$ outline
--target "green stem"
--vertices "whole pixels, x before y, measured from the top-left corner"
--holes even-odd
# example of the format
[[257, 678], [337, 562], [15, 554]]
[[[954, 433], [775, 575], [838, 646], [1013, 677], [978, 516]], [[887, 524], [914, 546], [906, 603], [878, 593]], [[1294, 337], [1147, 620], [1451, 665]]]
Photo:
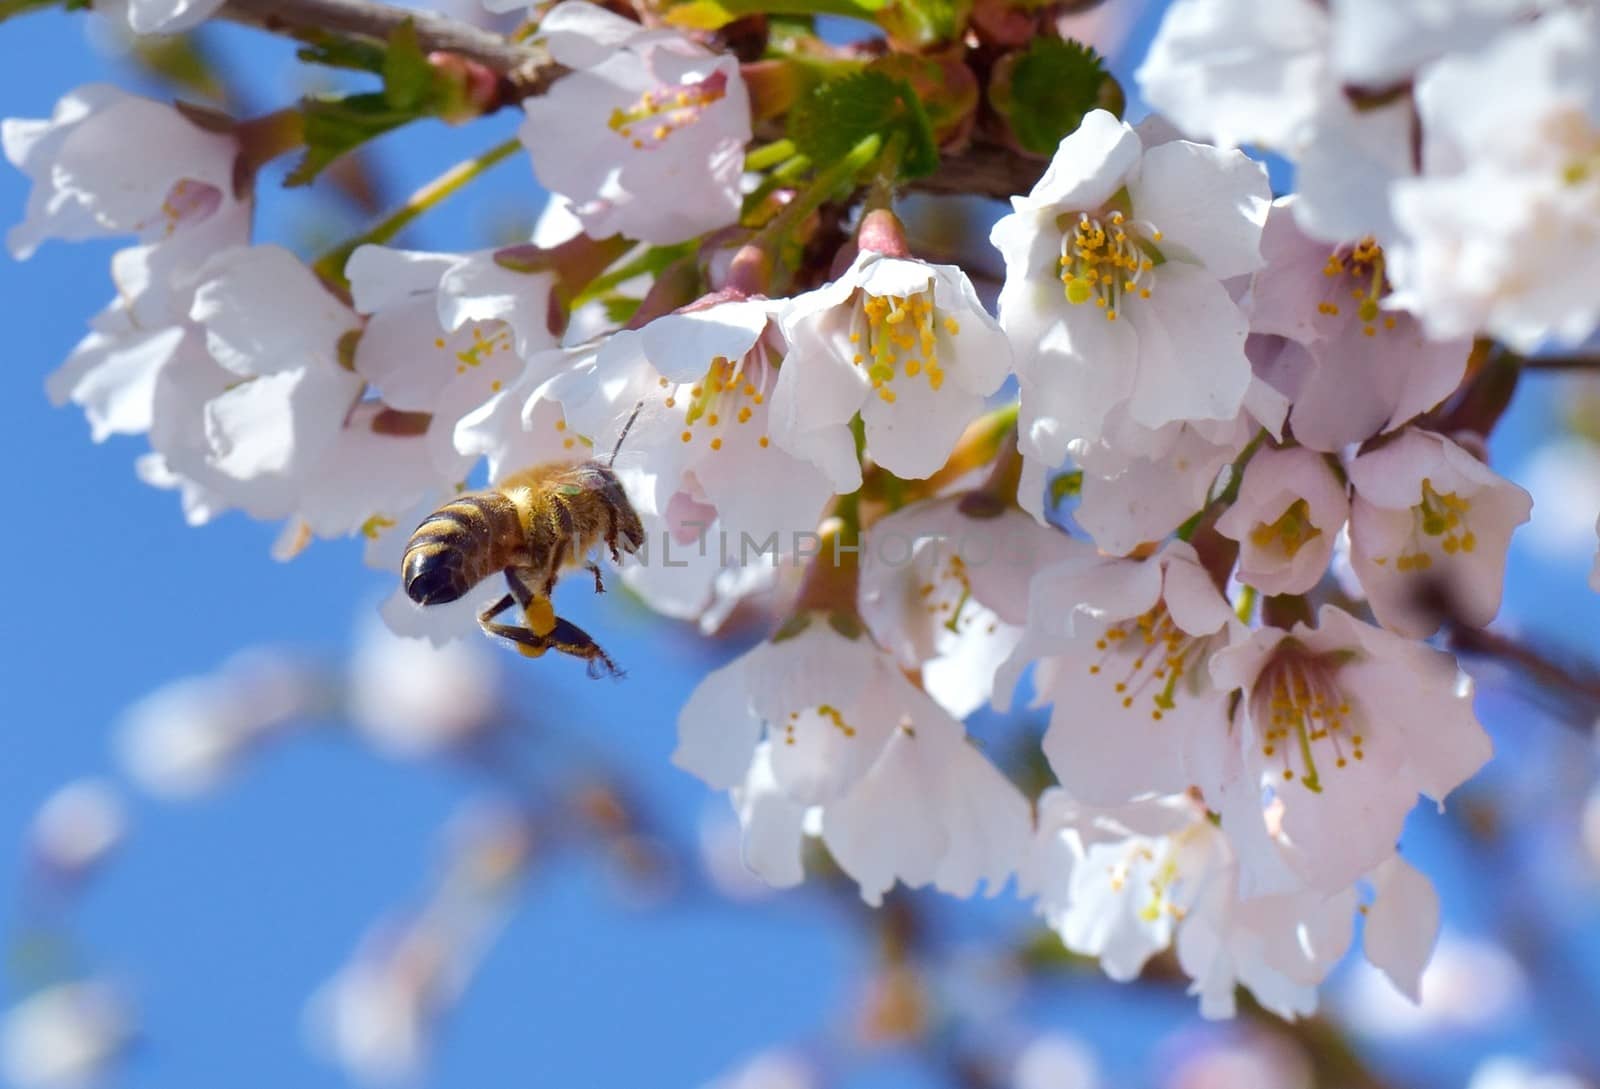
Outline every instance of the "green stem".
[[594, 278], [573, 298], [570, 309], [574, 310], [625, 282], [638, 276], [657, 273], [676, 261], [693, 253], [695, 248], [689, 243], [679, 245], [651, 247], [638, 256]]
[[864, 212], [880, 209], [892, 209], [894, 192], [907, 137], [903, 131], [895, 131], [877, 162], [877, 170], [865, 202]]
[[857, 175], [877, 157], [884, 144], [883, 136], [875, 133], [862, 139], [843, 158], [818, 173], [809, 186], [797, 194], [752, 240], [753, 244], [770, 247], [792, 231], [839, 190], [848, 184], [853, 184]]
[[756, 172], [768, 169], [796, 155], [797, 150], [793, 142], [787, 139], [780, 139], [750, 152], [745, 158], [745, 171]]
[[475, 157], [456, 164], [415, 191], [401, 206], [364, 232], [342, 242], [317, 259], [312, 268], [324, 282], [342, 287], [348, 284], [343, 271], [350, 254], [361, 245], [386, 243], [423, 213], [439, 204], [478, 177], [519, 150], [522, 145], [518, 139], [513, 138], [495, 146]]
[[774, 191], [803, 174], [811, 165], [811, 160], [803, 155], [794, 155], [773, 170], [744, 198], [741, 208], [741, 219], [749, 216], [757, 210]]
[[1242, 481], [1243, 472], [1248, 463], [1266, 439], [1268, 432], [1263, 428], [1252, 438], [1232, 464], [1229, 482], [1223, 493], [1198, 511], [1179, 527], [1175, 535], [1179, 540], [1191, 541], [1206, 515], [1217, 509], [1231, 505], [1237, 498]]

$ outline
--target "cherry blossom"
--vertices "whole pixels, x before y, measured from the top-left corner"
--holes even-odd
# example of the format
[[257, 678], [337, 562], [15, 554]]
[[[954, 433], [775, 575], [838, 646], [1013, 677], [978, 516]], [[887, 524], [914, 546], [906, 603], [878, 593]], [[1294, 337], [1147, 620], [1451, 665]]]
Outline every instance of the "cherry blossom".
[[1212, 766], [1195, 765], [1197, 783], [1240, 853], [1247, 893], [1307, 885], [1330, 892], [1344, 888], [1392, 853], [1403, 822], [1420, 792], [1439, 802], [1490, 758], [1490, 743], [1472, 713], [1471, 690], [1449, 655], [1361, 622], [1331, 604], [1320, 609], [1316, 628], [1298, 622], [1291, 630], [1264, 628], [1212, 657], [1211, 671], [1218, 689], [1242, 691], [1225, 742], [1220, 735], [1208, 749]]
[[804, 627], [797, 634], [762, 645], [709, 675], [691, 696], [679, 719], [679, 744], [672, 761], [718, 789], [731, 789], [744, 828], [747, 864], [771, 883], [789, 885], [801, 880], [800, 847], [810, 819], [842, 868], [859, 882], [864, 900], [876, 904], [897, 879], [913, 887], [929, 884], [956, 895], [971, 896], [981, 880], [995, 893], [1017, 865], [1030, 828], [1027, 803], [1018, 791], [966, 740], [960, 723], [908, 681], [890, 656], [834, 630], [834, 620], [800, 613]]
[[427, 1056], [440, 1017], [458, 1001], [486, 949], [496, 936], [511, 905], [511, 894], [528, 861], [530, 843], [523, 815], [513, 811], [472, 809], [454, 823], [440, 881], [420, 907], [387, 921], [367, 935], [348, 963], [312, 996], [306, 1007], [306, 1027], [312, 1042], [325, 1056], [362, 1081], [391, 1082], [416, 1074]]
[[[170, 466], [216, 490], [228, 502], [263, 520], [287, 517], [301, 506], [326, 468], [324, 459], [338, 442], [348, 414], [361, 393], [361, 378], [340, 363], [342, 339], [360, 326], [358, 318], [317, 282], [307, 266], [276, 245], [226, 249], [210, 259], [200, 275], [191, 317], [204, 328], [207, 352], [232, 380], [204, 403], [203, 415], [207, 449], [201, 466]], [[367, 513], [359, 509], [336, 512], [340, 530], [354, 531]]]
[[[1487, 50], [1444, 59], [1425, 72], [1415, 87], [1423, 132], [1421, 176], [1395, 184], [1392, 204], [1405, 241], [1394, 252], [1393, 275], [1408, 303], [1436, 336], [1465, 336], [1484, 330], [1525, 351], [1551, 339], [1569, 345], [1581, 342], [1600, 322], [1600, 303], [1589, 288], [1600, 268], [1600, 75], [1600, 28], [1592, 11], [1555, 11], [1519, 29], [1505, 32]], [[1484, 86], [1504, 87], [1504, 92], [1478, 103]]]
[[680, 541], [692, 540], [715, 517], [730, 534], [749, 533], [757, 543], [776, 531], [782, 540], [815, 529], [825, 503], [837, 491], [849, 492], [859, 485], [859, 467], [847, 432], [841, 445], [807, 441], [786, 444], [776, 432], [775, 416], [781, 371], [794, 365], [774, 320], [781, 304], [757, 297], [706, 301], [656, 319], [639, 330], [623, 330], [604, 340], [591, 358], [552, 380], [543, 394], [561, 401], [573, 426], [592, 437], [600, 449], [613, 447], [637, 404], [643, 406], [631, 427], [624, 462], [639, 485], [632, 493], [641, 510], [690, 526]]
[[1292, 214], [1302, 199], [1294, 195], [1275, 202], [1263, 234], [1262, 251], [1267, 264], [1253, 279], [1250, 308], [1252, 333], [1289, 338], [1305, 350], [1293, 370], [1280, 366], [1268, 381], [1278, 381], [1293, 401], [1288, 424], [1297, 442], [1312, 449], [1332, 452], [1397, 427], [1443, 401], [1461, 383], [1471, 346], [1469, 338], [1430, 339], [1415, 316], [1394, 306], [1386, 271], [1385, 250], [1371, 238], [1331, 247], [1304, 234]]
[[235, 203], [233, 183], [238, 147], [231, 136], [201, 128], [173, 108], [104, 84], [87, 84], [62, 97], [50, 119], [32, 120], [9, 118], [0, 123], [0, 143], [8, 160], [32, 180], [25, 219], [8, 233], [8, 246], [16, 258], [30, 257], [42, 242], [53, 238], [71, 241], [134, 234], [145, 244], [172, 237]]
[[28, 836], [31, 857], [54, 877], [69, 879], [81, 877], [114, 852], [125, 836], [127, 821], [122, 797], [110, 783], [96, 779], [79, 779], [54, 791], [35, 813]]
[[457, 642], [438, 648], [421, 639], [397, 636], [373, 621], [365, 625], [349, 668], [347, 703], [350, 720], [377, 747], [398, 756], [417, 757], [460, 744], [491, 728], [503, 711], [497, 658], [476, 642]]
[[1069, 948], [1098, 957], [1108, 977], [1123, 981], [1135, 978], [1151, 955], [1175, 945], [1179, 965], [1192, 979], [1189, 992], [1198, 996], [1203, 1017], [1232, 1017], [1237, 986], [1244, 985], [1262, 1005], [1287, 1018], [1312, 1012], [1316, 1004], [1316, 986], [1347, 949], [1356, 902], [1350, 889], [1332, 898], [1303, 889], [1247, 900], [1239, 898], [1237, 854], [1231, 841], [1188, 795], [1148, 799], [1109, 809], [1085, 805], [1058, 788], [1041, 797], [1039, 829], [1024, 872], [1023, 891], [1037, 896], [1036, 907]]
[[996, 499], [987, 492], [976, 491], [910, 506], [878, 521], [869, 533], [864, 548], [861, 579], [861, 613], [873, 635], [907, 669], [921, 669], [924, 686], [930, 695], [955, 717], [964, 717], [990, 700], [996, 671], [1017, 645], [1027, 620], [1030, 580], [1037, 571], [1086, 547], [1057, 530], [1042, 526], [1015, 506], [995, 509]]
[[134, 1039], [135, 1017], [128, 997], [110, 983], [92, 979], [56, 983], [30, 995], [8, 1010], [0, 1027], [0, 1068], [9, 1083], [21, 1089], [56, 1089], [88, 1085], [105, 1075]]
[[1171, 945], [1173, 934], [1219, 866], [1226, 864], [1226, 848], [1221, 836], [1189, 797], [1154, 798], [1110, 809], [1085, 805], [1062, 788], [1051, 788], [1038, 800], [1038, 828], [1020, 882], [1020, 892], [1035, 897], [1035, 909], [1071, 950], [1099, 958], [1103, 972], [1116, 981], [1136, 979], [1149, 957]]
[[1207, 504], [1220, 470], [1238, 458], [1263, 427], [1274, 437], [1281, 437], [1288, 400], [1266, 383], [1253, 377], [1240, 412], [1228, 421], [1187, 421], [1152, 430], [1133, 423], [1121, 409], [1113, 413], [1107, 435], [1093, 445], [1082, 445], [1074, 456], [1083, 473], [1080, 502], [1074, 514], [1077, 522], [1103, 551], [1124, 556], [1145, 543], [1162, 540]]
[[1185, 749], [1202, 737], [1208, 742], [1221, 729], [1228, 693], [1210, 683], [1209, 658], [1235, 636], [1238, 621], [1190, 546], [1178, 541], [1145, 561], [1079, 556], [1041, 571], [1030, 586], [1027, 633], [996, 679], [996, 705], [1005, 710], [1024, 665], [1042, 658], [1035, 677], [1036, 702], [1054, 705], [1043, 748], [1060, 783], [1076, 797], [1092, 804], [1116, 804], [1142, 795], [1178, 792], [1193, 781], [1185, 766]]
[[1255, 144], [1285, 151], [1302, 147], [1324, 101], [1335, 89], [1329, 69], [1330, 19], [1327, 7], [1310, 0], [1176, 0], [1168, 8], [1135, 77], [1149, 104], [1186, 132], [1228, 146]]
[[110, 3], [97, 4], [95, 11], [125, 24], [135, 35], [172, 35], [192, 30], [213, 16], [223, 6], [224, 0], [111, 0]]
[[1443, 436], [1413, 428], [1353, 460], [1349, 472], [1354, 494], [1350, 519], [1351, 561], [1379, 621], [1399, 633], [1423, 638], [1433, 633], [1447, 616], [1477, 627], [1488, 624], [1499, 608], [1511, 532], [1529, 518], [1532, 501], [1526, 490], [1497, 475], [1468, 451]]
[[325, 711], [329, 702], [320, 677], [302, 662], [282, 654], [259, 652], [235, 658], [213, 674], [183, 679], [156, 690], [124, 712], [118, 727], [117, 748], [127, 776], [154, 795], [178, 798], [199, 796], [220, 785], [247, 751], [292, 722]]
[[423, 437], [432, 465], [422, 469], [418, 483], [449, 484], [464, 479], [478, 453], [457, 448], [457, 426], [498, 394], [524, 376], [526, 359], [556, 344], [549, 326], [553, 272], [520, 272], [497, 263], [492, 250], [468, 254], [437, 254], [364, 246], [353, 253], [346, 267], [356, 310], [370, 315], [352, 353], [353, 369], [373, 387], [386, 407], [402, 412], [425, 413], [430, 417]]
[[1007, 273], [999, 298], [1000, 321], [1012, 343], [1021, 384], [1024, 450], [1052, 464], [1063, 460], [1071, 442], [1101, 439], [1111, 411], [1125, 405], [1131, 422], [1150, 429], [1185, 420], [1230, 420], [1239, 412], [1252, 376], [1244, 351], [1246, 319], [1221, 282], [1260, 267], [1259, 241], [1269, 202], [1265, 173], [1244, 155], [1175, 139], [1146, 148], [1138, 132], [1105, 111], [1094, 111], [1061, 144], [1049, 170], [1027, 197], [1013, 197], [1013, 211], [996, 225], [991, 239], [1005, 257]]
[[548, 13], [540, 26], [556, 61], [577, 69], [557, 81], [546, 94], [527, 98], [521, 135], [541, 184], [567, 201], [589, 235], [600, 239], [616, 233], [655, 244], [676, 243], [735, 221], [739, 208], [744, 146], [752, 134], [748, 95], [735, 58], [711, 54], [686, 38], [670, 32], [651, 31], [582, 0], [566, 0]]
[[996, 321], [986, 312], [962, 269], [863, 248], [843, 275], [823, 287], [790, 300], [781, 323], [790, 348], [773, 394], [774, 439], [792, 449], [827, 444], [830, 449], [854, 448], [848, 423], [859, 412], [864, 424], [868, 450], [876, 463], [904, 478], [925, 478], [939, 469], [967, 424], [1010, 373], [1010, 351]]
[[1349, 506], [1345, 486], [1323, 455], [1299, 447], [1283, 449], [1265, 448], [1254, 454], [1244, 472], [1237, 500], [1215, 523], [1218, 532], [1241, 543], [1238, 580], [1266, 594], [1302, 594], [1315, 586], [1329, 566], [1338, 532], [1348, 516]]

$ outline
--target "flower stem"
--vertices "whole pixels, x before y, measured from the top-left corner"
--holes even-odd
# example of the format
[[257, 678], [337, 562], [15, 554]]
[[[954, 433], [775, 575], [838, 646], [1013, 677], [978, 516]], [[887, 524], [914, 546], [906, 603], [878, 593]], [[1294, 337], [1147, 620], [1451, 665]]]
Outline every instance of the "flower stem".
[[240, 147], [240, 173], [252, 179], [262, 166], [278, 157], [304, 145], [304, 116], [298, 108], [288, 107], [240, 123], [235, 134]]
[[754, 172], [768, 169], [796, 155], [797, 150], [793, 142], [787, 139], [779, 139], [747, 154], [744, 165], [746, 171]]
[[1230, 505], [1237, 499], [1245, 467], [1266, 439], [1268, 432], [1263, 428], [1252, 438], [1232, 464], [1229, 482], [1223, 492], [1180, 526], [1175, 535], [1180, 540], [1191, 542], [1206, 516]]
[[518, 139], [513, 138], [495, 146], [475, 157], [456, 164], [414, 192], [401, 206], [364, 232], [342, 242], [316, 260], [312, 268], [324, 282], [343, 288], [349, 286], [344, 274], [345, 263], [356, 248], [365, 244], [380, 244], [386, 242], [426, 211], [436, 206], [492, 167], [508, 158], [522, 146]]
[[857, 175], [877, 157], [884, 144], [883, 136], [875, 133], [863, 138], [843, 158], [818, 173], [809, 186], [801, 191], [760, 231], [751, 242], [771, 248], [847, 184], [853, 184]]
[[[786, 160], [770, 172], [743, 200], [741, 210], [741, 220], [749, 220], [774, 191], [803, 174], [811, 166], [811, 160], [807, 156], [797, 154]], [[756, 222], [750, 222], [749, 226], [758, 226]]]

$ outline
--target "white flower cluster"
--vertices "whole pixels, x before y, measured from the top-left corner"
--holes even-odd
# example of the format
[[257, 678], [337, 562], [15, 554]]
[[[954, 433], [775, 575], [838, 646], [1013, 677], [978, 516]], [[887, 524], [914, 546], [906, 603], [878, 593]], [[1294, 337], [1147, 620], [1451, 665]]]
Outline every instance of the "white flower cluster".
[[[610, 237], [663, 248], [703, 237], [698, 296], [658, 305], [654, 289], [631, 322], [571, 313], [552, 236], [515, 252], [421, 253], [364, 245], [348, 260], [343, 297], [282, 248], [249, 244], [250, 193], [235, 182], [238, 145], [172, 109], [97, 86], [74, 91], [47, 122], [5, 122], [5, 154], [35, 181], [26, 220], [10, 237], [20, 257], [46, 237], [138, 236], [112, 263], [118, 296], [49, 387], [85, 408], [95, 434], [147, 433], [146, 480], [179, 489], [193, 522], [231, 508], [287, 523], [284, 552], [315, 536], [366, 535], [371, 563], [396, 568], [407, 530], [486, 462], [491, 481], [532, 464], [609, 452], [633, 421], [617, 470], [658, 551], [624, 576], [659, 611], [710, 625], [758, 592], [786, 601], [778, 634], [704, 679], [682, 712], [676, 763], [731, 796], [749, 865], [774, 885], [801, 881], [806, 839], [819, 839], [872, 903], [899, 881], [965, 896], [1013, 878], [1064, 940], [1124, 979], [1170, 945], [1209, 1015], [1231, 1014], [1236, 983], [1285, 1016], [1308, 1011], [1363, 906], [1366, 955], [1413, 995], [1439, 923], [1432, 886], [1396, 854], [1402, 824], [1421, 794], [1440, 802], [1490, 757], [1454, 659], [1422, 643], [1445, 622], [1486, 625], [1498, 610], [1510, 533], [1530, 516], [1528, 494], [1486, 467], [1481, 440], [1450, 409], [1475, 376], [1473, 337], [1494, 337], [1520, 351], [1589, 337], [1600, 318], [1600, 32], [1593, 12], [1525, 3], [1475, 4], [1470, 17], [1436, 22], [1437, 5], [1176, 0], [1138, 77], [1148, 98], [1190, 136], [1273, 147], [1297, 162], [1299, 193], [1273, 201], [1264, 167], [1236, 149], [1186, 140], [1160, 118], [1135, 127], [1093, 110], [991, 234], [1006, 271], [992, 317], [962, 269], [913, 257], [890, 212], [873, 209], [815, 288], [783, 297], [758, 271], [774, 252], [739, 228], [752, 109], [739, 64], [672, 30], [647, 29], [581, 0], [566, 0], [543, 18], [539, 36], [568, 73], [527, 104], [522, 136], [578, 243]], [[1042, 747], [1059, 784], [1032, 805], [962, 723], [986, 703], [1005, 709], [1025, 674], [1051, 717]], [[441, 637], [468, 628], [477, 600], [420, 610], [397, 593], [384, 612], [395, 629]], [[1044, 482], [1068, 465], [1081, 490], [1067, 535]], [[1014, 379], [1015, 445], [995, 429], [974, 419]], [[781, 568], [810, 560], [804, 588], [788, 603]]]
[[1272, 149], [1295, 161], [1301, 228], [1325, 243], [1370, 235], [1383, 247], [1400, 306], [1414, 311], [1435, 338], [1487, 333], [1520, 349], [1581, 342], [1600, 324], [1600, 303], [1590, 289], [1600, 266], [1600, 30], [1593, 4], [1521, 0], [1480, 0], [1456, 4], [1391, 4], [1380, 0], [1175, 0], [1137, 76], [1146, 99], [1187, 133], [1228, 145], [1250, 144]]

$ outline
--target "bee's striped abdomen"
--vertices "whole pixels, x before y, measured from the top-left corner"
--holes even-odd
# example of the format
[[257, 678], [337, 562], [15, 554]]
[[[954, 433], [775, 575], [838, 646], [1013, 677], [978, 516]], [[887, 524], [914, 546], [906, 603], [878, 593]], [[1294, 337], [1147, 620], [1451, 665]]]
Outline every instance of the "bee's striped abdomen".
[[526, 541], [515, 505], [507, 497], [490, 491], [461, 495], [430, 515], [412, 535], [403, 560], [402, 574], [408, 597], [422, 605], [449, 603], [460, 598], [485, 577], [515, 562]]

